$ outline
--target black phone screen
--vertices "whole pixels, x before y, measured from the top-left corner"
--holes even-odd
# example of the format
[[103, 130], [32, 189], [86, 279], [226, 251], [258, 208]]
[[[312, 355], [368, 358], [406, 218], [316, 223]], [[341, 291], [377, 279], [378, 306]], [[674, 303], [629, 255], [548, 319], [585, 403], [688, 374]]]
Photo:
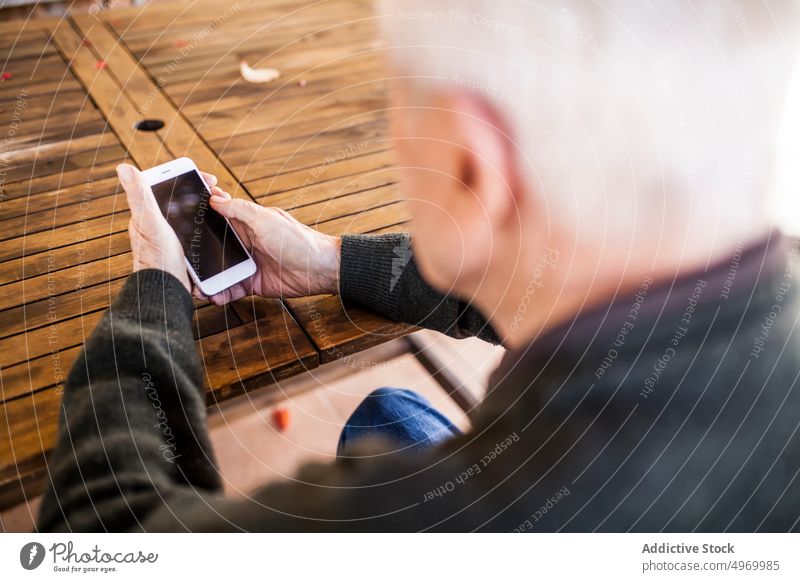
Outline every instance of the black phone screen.
[[210, 192], [202, 178], [195, 170], [183, 174], [151, 186], [161, 211], [177, 235], [183, 247], [185, 254], [197, 276], [202, 281], [214, 276], [248, 259], [248, 256], [226, 219], [212, 208], [209, 203]]

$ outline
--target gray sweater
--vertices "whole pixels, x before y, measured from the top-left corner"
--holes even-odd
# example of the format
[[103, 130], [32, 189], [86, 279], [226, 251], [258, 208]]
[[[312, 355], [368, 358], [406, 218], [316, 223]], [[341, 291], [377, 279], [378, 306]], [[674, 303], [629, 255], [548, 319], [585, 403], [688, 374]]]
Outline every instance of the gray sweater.
[[[609, 304], [576, 314], [573, 320], [538, 337], [524, 349], [509, 353], [491, 381], [486, 399], [473, 415], [473, 432], [423, 455], [400, 453], [305, 467], [294, 481], [267, 486], [244, 500], [225, 499], [207, 432], [201, 366], [191, 334], [192, 299], [176, 278], [151, 269], [133, 274], [77, 359], [66, 384], [57, 445], [49, 460], [50, 486], [42, 503], [38, 526], [41, 531], [414, 531], [425, 530], [484, 531], [780, 531], [797, 530], [800, 517], [800, 388], [800, 335], [796, 329], [800, 308], [794, 271], [800, 243], [777, 234], [705, 270], [671, 281], [644, 280], [637, 290], [616, 296]], [[424, 284], [413, 261], [398, 260], [397, 248], [409, 248], [403, 235], [345, 237], [342, 248], [341, 293], [343, 301], [357, 302], [393, 318], [461, 337], [475, 335], [496, 343], [497, 337], [477, 310]]]

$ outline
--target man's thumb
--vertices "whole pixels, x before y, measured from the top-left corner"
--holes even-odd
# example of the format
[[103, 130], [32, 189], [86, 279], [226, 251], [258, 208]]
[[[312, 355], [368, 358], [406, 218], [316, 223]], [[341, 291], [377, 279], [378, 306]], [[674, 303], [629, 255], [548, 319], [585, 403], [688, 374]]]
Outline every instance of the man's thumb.
[[133, 212], [153, 211], [157, 210], [157, 205], [149, 187], [145, 183], [139, 171], [132, 165], [123, 163], [117, 166], [116, 171], [121, 184], [127, 195], [129, 209]]

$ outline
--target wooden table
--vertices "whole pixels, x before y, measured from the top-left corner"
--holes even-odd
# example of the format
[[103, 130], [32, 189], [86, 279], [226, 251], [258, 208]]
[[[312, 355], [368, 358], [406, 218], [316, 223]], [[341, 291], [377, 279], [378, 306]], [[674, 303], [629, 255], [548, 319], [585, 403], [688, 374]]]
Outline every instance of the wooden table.
[[[54, 444], [63, 382], [84, 341], [120, 289], [131, 269], [126, 201], [115, 180], [114, 166], [126, 160], [144, 168], [184, 155], [219, 177], [221, 185], [234, 195], [287, 210], [303, 222], [327, 233], [398, 231], [409, 217], [395, 185], [385, 111], [387, 78], [369, 1], [241, 0], [235, 4], [202, 0], [189, 3], [156, 4], [145, 8], [104, 11], [57, 20], [0, 23], [0, 55], [4, 80], [0, 80], [0, 313], [0, 509], [39, 493], [47, 480], [46, 456]], [[406, 333], [410, 329], [349, 305], [345, 310], [336, 295], [284, 301], [249, 298], [224, 308], [197, 304], [193, 328], [205, 368], [209, 404], [267, 385], [280, 394], [274, 382]], [[248, 84], [239, 75], [239, 60], [280, 69], [282, 78], [267, 85]], [[161, 119], [165, 127], [152, 133], [134, 128], [141, 119]]]

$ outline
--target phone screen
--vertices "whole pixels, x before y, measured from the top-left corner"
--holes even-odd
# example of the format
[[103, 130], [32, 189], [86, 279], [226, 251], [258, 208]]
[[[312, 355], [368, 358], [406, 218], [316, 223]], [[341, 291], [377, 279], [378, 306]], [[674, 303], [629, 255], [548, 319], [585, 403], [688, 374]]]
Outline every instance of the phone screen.
[[210, 194], [201, 176], [195, 170], [183, 174], [151, 186], [163, 214], [177, 235], [183, 247], [185, 255], [200, 280], [204, 281], [248, 259], [248, 256], [226, 219], [212, 208], [208, 203]]

